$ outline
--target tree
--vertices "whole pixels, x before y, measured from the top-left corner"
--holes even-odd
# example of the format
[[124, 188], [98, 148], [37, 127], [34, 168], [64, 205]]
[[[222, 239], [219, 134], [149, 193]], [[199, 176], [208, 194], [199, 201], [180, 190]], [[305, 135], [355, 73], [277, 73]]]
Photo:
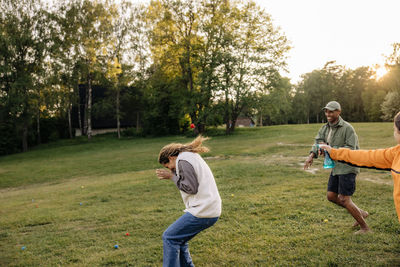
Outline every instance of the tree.
[[[177, 83], [176, 89], [180, 92], [185, 101], [183, 113], [188, 112], [193, 123], [197, 124], [196, 131], [203, 130], [202, 124], [199, 120], [199, 113], [202, 109], [203, 103], [200, 102], [200, 94], [195, 80], [198, 74], [197, 70], [195, 66], [198, 59], [199, 37], [199, 15], [198, 13], [200, 1], [190, 0], [191, 1], [169, 0], [164, 0], [160, 1], [152, 1], [147, 12], [147, 21], [151, 30], [149, 34], [152, 56], [154, 64]], [[185, 114], [178, 114], [183, 117]]]
[[340, 73], [337, 77], [337, 86], [334, 90], [335, 99], [341, 104], [342, 108], [342, 116], [346, 118], [346, 120], [353, 121], [366, 121], [366, 115], [362, 96], [364, 91], [368, 88], [373, 87], [376, 82], [374, 78], [374, 72], [368, 67], [360, 67], [354, 70], [345, 68], [343, 67]]
[[194, 62], [194, 66], [198, 73], [195, 80], [196, 90], [189, 97], [190, 101], [187, 111], [191, 116], [192, 122], [196, 125], [195, 132], [196, 134], [205, 130], [206, 125], [213, 125], [220, 124], [221, 120], [221, 105], [215, 105], [216, 101], [215, 92], [219, 91], [218, 68], [221, 62], [222, 53], [221, 48], [223, 44], [223, 24], [224, 24], [229, 12], [225, 1], [210, 0], [201, 2], [199, 8], [199, 33], [198, 42], [195, 47], [197, 53], [196, 60]]
[[362, 100], [364, 108], [364, 112], [366, 117], [366, 121], [376, 122], [377, 121], [382, 121], [382, 115], [381, 106], [387, 93], [387, 91], [382, 87], [380, 82], [374, 81], [370, 81], [364, 89], [362, 93]]
[[[146, 50], [148, 43], [146, 36], [146, 28], [144, 14], [144, 6], [140, 5], [132, 6], [129, 2], [123, 1], [118, 5], [112, 5], [114, 10], [110, 10], [113, 19], [112, 24], [112, 32], [109, 44], [107, 48], [108, 58], [106, 76], [111, 83], [112, 90], [115, 94], [115, 110], [117, 125], [118, 138], [120, 138], [120, 120], [123, 116], [120, 109], [121, 103], [121, 89], [135, 81], [137, 85], [143, 84], [146, 64], [147, 64], [146, 55], [148, 54]], [[138, 131], [139, 112], [137, 110], [137, 129]], [[121, 67], [123, 63], [124, 68]]]
[[[364, 121], [367, 119], [366, 112], [367, 106], [364, 105], [363, 100], [366, 99], [372, 104], [374, 92], [365, 93], [370, 88], [376, 88], [376, 83], [373, 71], [368, 67], [361, 67], [354, 70], [348, 69], [340, 65], [336, 65], [334, 61], [326, 63], [324, 67], [303, 75], [303, 79], [298, 85], [296, 89], [296, 95], [294, 99], [301, 99], [303, 108], [306, 112], [307, 122], [324, 122], [325, 118], [322, 109], [327, 102], [334, 100], [339, 102], [342, 107], [342, 115], [346, 120], [355, 121]], [[297, 96], [297, 94], [302, 94], [302, 96]], [[295, 105], [299, 106], [296, 102]]]
[[44, 9], [42, 3], [38, 0], [25, 0], [21, 1], [2, 1], [0, 8], [1, 13], [0, 22], [1, 39], [2, 49], [0, 57], [0, 66], [1, 70], [0, 79], [4, 108], [11, 118], [17, 129], [22, 141], [22, 151], [28, 151], [28, 131], [31, 125], [33, 116], [40, 110], [41, 102], [41, 96], [40, 89], [45, 82], [41, 76], [44, 71], [44, 64], [48, 49], [52, 45], [50, 36], [48, 14]]
[[385, 65], [387, 69], [389, 69], [388, 73], [381, 79], [381, 83], [384, 88], [390, 92], [386, 95], [384, 103], [382, 105], [382, 111], [383, 115], [382, 118], [386, 120], [391, 120], [394, 116], [399, 110], [399, 106], [400, 84], [400, 43], [394, 43], [393, 46], [393, 50], [392, 54], [386, 57], [386, 63]]
[[64, 1], [58, 2], [58, 6], [55, 6], [55, 10], [54, 15], [57, 25], [54, 30], [54, 35], [53, 40], [55, 40], [57, 48], [52, 55], [52, 63], [51, 61], [53, 80], [53, 87], [54, 91], [58, 92], [58, 99], [60, 110], [59, 114], [67, 114], [68, 122], [68, 130], [70, 138], [73, 138], [72, 129], [72, 120], [71, 115], [73, 106], [78, 104], [79, 123], [79, 127], [82, 133], [81, 116], [79, 104], [80, 103], [79, 92], [79, 85], [82, 78], [82, 68], [81, 59], [82, 55], [81, 51], [79, 30], [80, 28], [80, 13], [82, 5], [82, 1], [78, 0], [73, 1]]
[[161, 69], [154, 65], [150, 70], [149, 78], [146, 83], [146, 89], [144, 90], [145, 106], [148, 107], [144, 115], [144, 123], [143, 127], [146, 134], [161, 135], [174, 134], [178, 134], [180, 130], [179, 124], [179, 120], [183, 111], [184, 101], [185, 101], [177, 87], [181, 85], [180, 81], [176, 78], [172, 78]]
[[[319, 70], [315, 70], [310, 73], [307, 73], [302, 76], [303, 80], [299, 83], [296, 89], [296, 96], [294, 99], [296, 100], [300, 98], [303, 105], [299, 106], [297, 102], [293, 103], [297, 106], [293, 110], [300, 113], [304, 112], [304, 117], [299, 119], [303, 122], [309, 123], [316, 122], [320, 122], [320, 118], [322, 114], [321, 109], [329, 98], [330, 100], [332, 93], [329, 89], [328, 81], [327, 77], [331, 77], [326, 70], [321, 69]], [[298, 121], [296, 118], [294, 121]], [[332, 80], [329, 82], [332, 83]]]
[[82, 76], [85, 79], [87, 87], [85, 103], [85, 110], [84, 131], [87, 135], [90, 141], [92, 134], [92, 85], [96, 80], [96, 76], [101, 75], [101, 66], [105, 63], [101, 61], [107, 60], [105, 56], [106, 52], [105, 51], [110, 36], [112, 23], [111, 22], [112, 18], [108, 10], [108, 1], [103, 2], [99, 1], [94, 2], [87, 0], [82, 0], [82, 2], [78, 2], [79, 6], [79, 12], [77, 16], [77, 21], [79, 21], [76, 34], [79, 42], [79, 48], [83, 70]]
[[223, 27], [223, 35], [224, 41], [222, 47], [221, 71], [219, 76], [220, 86], [220, 98], [225, 102], [225, 114], [226, 132], [230, 133], [234, 131], [237, 118], [242, 111], [251, 105], [253, 96], [255, 92], [266, 92], [272, 89], [279, 70], [285, 66], [285, 54], [290, 48], [285, 37], [274, 27], [270, 16], [252, 1], [241, 3], [242, 2], [231, 1], [229, 6], [230, 10]]
[[299, 124], [308, 123], [309, 123], [309, 107], [310, 105], [306, 95], [305, 91], [300, 89], [301, 88], [296, 88], [294, 94], [294, 95], [291, 100], [291, 112], [289, 118], [289, 123]]
[[[264, 120], [266, 125], [270, 125], [287, 124], [289, 120], [289, 116], [291, 112], [291, 94], [292, 86], [288, 78], [280, 78], [274, 86], [273, 85], [274, 89], [267, 95], [263, 95], [265, 106], [263, 106], [264, 112], [263, 110]], [[260, 118], [261, 122], [263, 120]]]
[[400, 93], [396, 91], [393, 91], [388, 93], [385, 97], [384, 101], [381, 106], [383, 115], [382, 116], [383, 120], [389, 121], [393, 120], [394, 116], [399, 112], [400, 94]]

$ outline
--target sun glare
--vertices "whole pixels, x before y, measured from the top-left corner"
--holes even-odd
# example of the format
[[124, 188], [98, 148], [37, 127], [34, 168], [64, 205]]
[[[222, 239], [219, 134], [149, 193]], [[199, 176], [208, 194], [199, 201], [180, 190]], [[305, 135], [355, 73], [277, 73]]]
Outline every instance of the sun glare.
[[384, 66], [380, 66], [375, 69], [376, 75], [376, 79], [378, 80], [382, 78], [382, 77], [386, 75], [387, 71], [385, 67]]

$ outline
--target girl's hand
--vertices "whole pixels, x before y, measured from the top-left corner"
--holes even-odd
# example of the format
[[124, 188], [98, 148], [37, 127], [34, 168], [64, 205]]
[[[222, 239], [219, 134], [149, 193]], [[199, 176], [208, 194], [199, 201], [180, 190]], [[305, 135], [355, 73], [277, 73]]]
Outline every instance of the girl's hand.
[[169, 170], [163, 169], [157, 169], [156, 172], [157, 177], [161, 180], [166, 179], [171, 179], [173, 177], [173, 173]]
[[329, 153], [331, 150], [331, 146], [330, 146], [326, 144], [319, 144], [319, 147], [324, 150], [325, 150]]

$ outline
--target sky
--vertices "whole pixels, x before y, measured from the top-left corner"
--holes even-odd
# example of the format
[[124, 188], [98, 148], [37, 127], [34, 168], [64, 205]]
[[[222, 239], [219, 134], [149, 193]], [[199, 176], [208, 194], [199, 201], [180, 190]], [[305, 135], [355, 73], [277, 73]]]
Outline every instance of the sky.
[[335, 60], [337, 64], [353, 69], [363, 66], [374, 66], [378, 64], [382, 66], [378, 74], [383, 74], [385, 58], [393, 52], [392, 44], [396, 42], [400, 43], [400, 0], [254, 0], [272, 17], [274, 26], [279, 26], [291, 43], [292, 48], [287, 61], [289, 73], [283, 73], [283, 75], [289, 77], [294, 84], [302, 79], [299, 75], [323, 68], [326, 62]]

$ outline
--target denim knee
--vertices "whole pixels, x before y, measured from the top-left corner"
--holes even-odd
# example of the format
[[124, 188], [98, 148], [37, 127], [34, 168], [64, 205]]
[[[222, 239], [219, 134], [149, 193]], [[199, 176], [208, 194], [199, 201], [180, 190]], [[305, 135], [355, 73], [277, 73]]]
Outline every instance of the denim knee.
[[162, 239], [163, 241], [167, 241], [168, 239], [167, 235], [167, 231], [168, 230], [164, 231], [162, 235]]
[[180, 242], [176, 242], [173, 238], [172, 239], [169, 233], [168, 232], [168, 228], [162, 235], [162, 239], [164, 243], [167, 242], [169, 244], [176, 245]]

